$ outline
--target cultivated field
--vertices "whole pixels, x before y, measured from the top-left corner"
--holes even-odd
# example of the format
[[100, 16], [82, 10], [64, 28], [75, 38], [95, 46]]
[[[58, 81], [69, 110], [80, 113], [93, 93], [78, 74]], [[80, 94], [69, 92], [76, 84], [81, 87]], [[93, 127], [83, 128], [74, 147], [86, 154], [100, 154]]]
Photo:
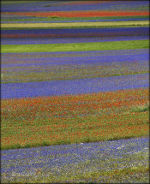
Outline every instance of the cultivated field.
[[[22, 1], [12, 2], [4, 1], [2, 5], [1, 51], [2, 55], [1, 94], [2, 99], [1, 108], [2, 121], [1, 125], [2, 171], [2, 182], [16, 183], [43, 182], [112, 182], [116, 183], [125, 182], [149, 182], [148, 154], [149, 116], [149, 62], [149, 13], [147, 1], [75, 1], [61, 1], [57, 2], [37, 1]], [[62, 158], [66, 159], [65, 166]], [[30, 167], [26, 170], [28, 162]], [[55, 149], [56, 153], [50, 152]], [[27, 154], [30, 153], [30, 159]]]

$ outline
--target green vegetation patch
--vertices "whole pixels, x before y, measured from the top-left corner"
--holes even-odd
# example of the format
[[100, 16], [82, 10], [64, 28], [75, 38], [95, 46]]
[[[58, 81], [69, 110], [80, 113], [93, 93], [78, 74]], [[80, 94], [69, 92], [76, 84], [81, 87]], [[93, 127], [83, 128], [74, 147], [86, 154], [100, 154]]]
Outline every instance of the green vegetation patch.
[[29, 28], [35, 29], [39, 29], [41, 28], [48, 29], [52, 28], [51, 29], [57, 28], [61, 29], [66, 28], [70, 29], [71, 28], [98, 28], [115, 27], [128, 27], [149, 26], [149, 21], [145, 20], [143, 21], [119, 21], [113, 22], [115, 21], [101, 22], [63, 22], [57, 23], [59, 22], [49, 23], [11, 23], [7, 24], [5, 23], [1, 24], [1, 28], [5, 30], [6, 29], [31, 29]]
[[18, 16], [18, 18], [14, 17], [16, 18], [11, 17], [9, 18], [2, 18], [2, 21], [9, 21], [13, 22], [18, 21], [16, 22], [21, 21], [19, 22], [28, 21], [32, 21], [30, 22], [35, 21], [71, 21], [75, 20], [79, 21], [82, 20], [80, 21], [87, 20], [107, 20], [122, 19], [130, 19], [128, 20], [137, 19], [147, 19], [150, 17], [148, 16], [125, 16], [127, 17], [119, 16], [114, 16], [108, 17], [110, 16], [104, 17], [70, 17], [72, 18], [68, 17], [61, 17], [57, 16], [49, 17], [32, 17], [34, 16], [25, 19], [21, 17]]
[[114, 50], [133, 49], [142, 49], [149, 48], [149, 40], [134, 40], [130, 41], [124, 41], [106, 42], [98, 42], [82, 43], [78, 43], [52, 44], [39, 44], [21, 45], [2, 45], [1, 48], [1, 52], [4, 53], [16, 53], [35, 52], [58, 52], [77, 51], [91, 51], [110, 50]]
[[110, 109], [106, 110], [103, 112], [98, 112], [94, 114], [94, 112], [84, 117], [77, 115], [61, 118], [54, 116], [50, 118], [48, 116], [44, 118], [44, 113], [43, 118], [40, 112], [38, 117], [33, 120], [24, 120], [19, 118], [14, 121], [12, 116], [9, 120], [3, 120], [2, 131], [2, 149], [8, 149], [21, 148], [43, 146], [47, 145], [67, 144], [85, 142], [94, 142], [108, 140], [114, 140], [124, 138], [147, 136], [148, 134], [148, 113], [142, 112], [144, 113], [133, 113], [127, 112], [124, 107], [124, 111], [116, 113], [115, 112], [108, 115]]
[[134, 112], [144, 112], [148, 111], [149, 113], [150, 108], [149, 104], [144, 105], [143, 106], [141, 105], [140, 107], [140, 105], [132, 108], [131, 111]]

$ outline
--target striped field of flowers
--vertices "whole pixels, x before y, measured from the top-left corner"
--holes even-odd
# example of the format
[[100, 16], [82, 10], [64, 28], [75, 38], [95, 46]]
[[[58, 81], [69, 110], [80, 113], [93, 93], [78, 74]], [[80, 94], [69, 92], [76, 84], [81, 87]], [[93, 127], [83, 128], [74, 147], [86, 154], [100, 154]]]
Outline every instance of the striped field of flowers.
[[1, 50], [2, 54], [1, 71], [1, 114], [2, 118], [1, 127], [2, 169], [2, 180], [7, 183], [58, 182], [104, 182], [108, 183], [127, 182], [148, 182], [148, 157], [147, 138], [149, 134], [149, 40], [149, 10], [148, 1], [51, 1], [2, 1], [1, 16]]
[[33, 2], [11, 3], [3, 2], [2, 5], [2, 110], [2, 149], [6, 148], [29, 147], [37, 145], [44, 145], [61, 144], [79, 142], [86, 142], [147, 135], [148, 131], [148, 46], [148, 16], [149, 14], [146, 1], [142, 5], [139, 1], [136, 5], [131, 2], [112, 2], [105, 1], [99, 2], [95, 1], [91, 2], [59, 2], [57, 5], [53, 0], [50, 4], [46, 2]]

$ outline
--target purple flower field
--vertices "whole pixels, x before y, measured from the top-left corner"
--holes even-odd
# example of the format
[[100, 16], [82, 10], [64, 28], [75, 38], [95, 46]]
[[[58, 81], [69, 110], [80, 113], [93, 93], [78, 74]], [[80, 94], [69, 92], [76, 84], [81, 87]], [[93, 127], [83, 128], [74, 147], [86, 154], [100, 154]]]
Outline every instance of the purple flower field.
[[[26, 67], [42, 66], [46, 66], [65, 65], [104, 65], [108, 65], [113, 63], [126, 62], [132, 62], [130, 61], [136, 62], [140, 64], [141, 62], [141, 64], [147, 61], [148, 59], [148, 53], [144, 53], [146, 54], [124, 55], [114, 55], [106, 56], [108, 55], [102, 56], [96, 56], [74, 57], [61, 57], [57, 58], [53, 57], [47, 58], [49, 57], [45, 57], [35, 58], [37, 57], [36, 55], [34, 59], [32, 58], [28, 58], [30, 57], [20, 59], [20, 61], [17, 57], [12, 60], [11, 63], [9, 63], [3, 64], [2, 62], [2, 67]], [[147, 63], [148, 65], [148, 62]]]
[[[51, 96], [66, 95], [93, 93], [99, 92], [120, 90], [125, 89], [143, 88], [148, 88], [149, 86], [149, 78], [148, 74], [139, 74], [137, 75], [133, 75], [117, 76], [101, 78], [87, 79], [66, 80], [64, 82], [63, 80], [57, 81], [34, 82], [24, 83], [13, 83], [1, 84], [2, 87], [1, 96], [2, 99], [13, 98], [23, 98], [27, 97], [46, 96]], [[11, 94], [10, 92], [11, 89]]]
[[[131, 167], [132, 164], [136, 165], [141, 164], [147, 164], [147, 155], [144, 160], [139, 162], [133, 160], [126, 163], [123, 159], [128, 155], [132, 155], [141, 154], [145, 155], [148, 149], [149, 139], [142, 137], [144, 138], [139, 138], [125, 139], [110, 141], [91, 143], [78, 144], [66, 145], [60, 145], [45, 147], [34, 148], [20, 149], [7, 150], [2, 151], [2, 167], [1, 174], [7, 173], [10, 178], [14, 172], [14, 176], [18, 174], [27, 175], [35, 175], [37, 169], [41, 169], [42, 173], [45, 172], [52, 171], [54, 175], [57, 175], [57, 170], [54, 169], [57, 168], [61, 169], [60, 175], [74, 166], [71, 164], [80, 165], [81, 163], [85, 166], [79, 171], [82, 172], [87, 166], [87, 161], [89, 161], [90, 165], [88, 165], [88, 168], [93, 167], [93, 162], [97, 163], [95, 169], [103, 169], [112, 170], [111, 162], [112, 158], [117, 165], [117, 168], [122, 168], [124, 164], [128, 166], [126, 167]], [[102, 167], [102, 162], [106, 161], [105, 168]], [[120, 158], [121, 162], [118, 161]]]
[[94, 10], [107, 10], [111, 11], [116, 10], [122, 11], [123, 10], [137, 11], [138, 9], [143, 10], [148, 10], [148, 1], [137, 1], [136, 3], [133, 1], [126, 1], [128, 2], [119, 1], [119, 6], [117, 1], [115, 2], [110, 2], [108, 3], [107, 1], [97, 2], [90, 3], [90, 2], [86, 4], [67, 2], [58, 2], [60, 3], [54, 2], [50, 2], [52, 3], [46, 2], [39, 2], [39, 1], [37, 2], [20, 3], [16, 4], [15, 3], [9, 4], [4, 4], [3, 2], [1, 11], [4, 12], [21, 12], [25, 11], [27, 12], [38, 11], [42, 12], [51, 11], [70, 11], [89, 10], [87, 11]]
[[87, 37], [88, 35], [91, 37], [97, 37], [97, 35], [105, 37], [120, 36], [148, 36], [149, 32], [149, 28], [147, 27], [127, 27], [121, 28], [122, 27], [118, 28], [81, 28], [75, 29], [77, 28], [67, 29], [31, 29], [21, 30], [23, 29], [17, 30], [1, 30], [2, 37], [3, 39], [3, 35], [7, 35], [12, 34], [16, 35], [17, 34], [22, 35], [27, 34], [35, 34], [35, 36], [40, 34], [42, 38], [43, 36], [44, 38], [44, 34], [52, 34], [54, 35], [53, 38], [58, 37], [65, 36], [63, 37], [76, 36], [77, 37], [81, 35], [84, 37], [84, 33]]
[[[97, 58], [101, 59], [99, 61], [103, 63], [107, 64], [110, 60], [110, 57], [116, 57], [117, 59], [113, 60], [116, 62], [125, 61], [125, 58], [122, 60], [121, 56], [122, 57], [128, 57], [127, 62], [128, 60], [128, 59], [133, 57], [133, 61], [138, 61], [139, 56], [141, 58], [140, 59], [148, 61], [148, 55], [149, 57], [148, 49], [137, 49], [133, 50], [124, 50], [98, 51], [94, 51], [74, 52], [53, 52], [47, 53], [49, 52], [35, 53], [27, 53], [29, 54], [23, 53], [2, 53], [2, 64], [4, 64], [3, 66], [8, 66], [6, 65], [5, 64], [17, 64], [21, 63], [24, 64], [28, 63], [33, 63], [35, 64], [39, 62], [44, 60], [46, 61], [47, 60], [50, 65], [52, 61], [61, 61], [62, 64], [66, 62], [68, 60], [70, 60], [70, 64], [72, 64], [73, 60], [76, 60], [76, 63], [79, 59], [81, 63], [82, 61], [86, 62], [88, 59], [92, 59], [91, 65], [92, 64], [93, 64], [95, 59]], [[105, 58], [109, 59], [109, 61], [106, 62], [106, 61], [103, 62], [103, 58], [105, 60]]]

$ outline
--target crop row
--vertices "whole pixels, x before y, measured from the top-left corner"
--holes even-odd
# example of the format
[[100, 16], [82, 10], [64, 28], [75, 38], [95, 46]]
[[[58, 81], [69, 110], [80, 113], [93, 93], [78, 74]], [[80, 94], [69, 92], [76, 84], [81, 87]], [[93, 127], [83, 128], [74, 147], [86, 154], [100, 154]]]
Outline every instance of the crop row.
[[28, 53], [33, 52], [59, 52], [78, 51], [95, 51], [110, 50], [114, 50], [133, 49], [148, 49], [149, 43], [149, 41], [147, 40], [133, 40], [129, 41], [124, 41], [106, 42], [95, 42], [83, 43], [79, 43], [55, 44], [42, 44], [18, 45], [2, 45], [1, 50], [2, 53], [20, 53], [24, 52]]
[[68, 11], [61, 11], [57, 12], [11, 12], [6, 14], [12, 15], [10, 14], [15, 15], [27, 16], [44, 17], [51, 17], [55, 16], [62, 17], [99, 17], [112, 16], [110, 17], [115, 16], [147, 16], [149, 15], [148, 11], [138, 11], [140, 12], [136, 11], [134, 12], [128, 11], [130, 12], [124, 11], [70, 11], [72, 12]]
[[[47, 66], [66, 65], [91, 65], [89, 64], [96, 65], [106, 65], [115, 62], [128, 62], [130, 61], [142, 63], [144, 61], [148, 61], [148, 50], [146, 49], [138, 49], [136, 50], [138, 53], [121, 54], [121, 52], [114, 52], [114, 51], [108, 55], [107, 56], [107, 51], [105, 55], [97, 52], [98, 53], [93, 52], [89, 53], [79, 53], [77, 54], [76, 52], [65, 54], [63, 56], [63, 53], [58, 54], [57, 52], [51, 53], [41, 53], [35, 54], [37, 53], [30, 54], [29, 53], [27, 57], [25, 54], [19, 53], [18, 55], [12, 54], [3, 54], [2, 57], [3, 61], [2, 63], [2, 67], [26, 67]], [[146, 52], [140, 52], [140, 50], [144, 50]], [[58, 55], [55, 57], [56, 53]], [[126, 52], [124, 51], [124, 53], [128, 53]], [[10, 59], [11, 56], [11, 61]]]
[[149, 32], [149, 28], [147, 27], [134, 27], [126, 28], [128, 27], [120, 28], [122, 27], [118, 28], [82, 28], [78, 29], [74, 28], [70, 29], [33, 29], [29, 28], [24, 30], [1, 30], [1, 34], [2, 38], [40, 38], [53, 38], [70, 37], [70, 38], [74, 37], [78, 38], [78, 37], [82, 38], [89, 37], [99, 37], [108, 38], [122, 36], [148, 36]]
[[[111, 176], [110, 172], [113, 172], [118, 177], [119, 174], [124, 173], [122, 170], [123, 168], [128, 171], [127, 175], [130, 175], [129, 172], [130, 171], [131, 177], [127, 179], [131, 182], [131, 178], [133, 181], [133, 174], [137, 181], [141, 181], [146, 180], [139, 177], [142, 175], [137, 176], [137, 169], [140, 173], [144, 170], [146, 170], [148, 175], [148, 168], [144, 169], [144, 167], [148, 167], [148, 146], [149, 142], [148, 138], [141, 137], [141, 138], [122, 139], [120, 140], [109, 141], [90, 143], [79, 144], [65, 145], [58, 145], [47, 147], [48, 146], [43, 147], [23, 149], [7, 150], [2, 150], [2, 160], [1, 164], [2, 166], [1, 173], [4, 180], [8, 183], [17, 181], [17, 177], [19, 176], [18, 182], [25, 180], [29, 182], [35, 180], [32, 178], [41, 178], [41, 177], [45, 178], [45, 182], [68, 181], [73, 180], [71, 179], [75, 178], [79, 180], [83, 179], [92, 181], [96, 179], [95, 176], [98, 175], [99, 181], [103, 179], [99, 176], [107, 175], [107, 178]], [[58, 173], [58, 168], [59, 170], [59, 176]], [[142, 174], [145, 175], [145, 173]]]
[[59, 80], [77, 79], [86, 78], [93, 78], [102, 77], [128, 75], [132, 74], [148, 73], [148, 57], [149, 57], [147, 52], [139, 54], [121, 55], [109, 55], [111, 56], [104, 55], [90, 56], [90, 55], [77, 57], [77, 55], [70, 57], [72, 55], [68, 53], [68, 57], [64, 57], [60, 55], [60, 57], [57, 56], [56, 58], [49, 55], [49, 57], [45, 55], [35, 55], [34, 59], [32, 55], [25, 57], [21, 54], [15, 57], [11, 57], [11, 61], [9, 56], [3, 57], [2, 68], [2, 83], [17, 82], [25, 82]]
[[12, 99], [2, 100], [2, 148], [15, 147], [21, 147], [48, 144], [46, 145], [79, 142], [106, 140], [124, 137], [147, 135], [148, 133], [148, 107], [143, 105], [148, 104], [148, 89], [133, 89], [131, 90], [123, 90], [119, 91], [73, 96], [47, 97], [30, 98]]
[[[102, 91], [111, 91], [127, 89], [140, 88], [148, 88], [149, 84], [148, 79], [148, 73], [143, 72], [145, 73], [143, 74], [132, 75], [114, 76], [107, 77], [93, 78], [89, 78], [66, 80], [54, 80], [50, 81], [32, 82], [20, 83], [18, 78], [18, 83], [9, 83], [1, 84], [2, 88], [1, 94], [1, 98], [7, 99], [8, 98], [21, 98], [26, 97], [47, 96], [54, 96], [72, 94], [73, 94], [96, 93]], [[11, 89], [11, 94], [10, 92]]]
[[93, 2], [87, 1], [71, 2], [65, 2], [61, 1], [57, 2], [43, 2], [45, 1], [40, 2], [40, 1], [35, 2], [31, 2], [27, 1], [29, 2], [11, 3], [3, 2], [2, 5], [2, 12], [25, 12], [40, 11], [44, 12], [51, 11], [72, 11], [76, 10], [80, 11], [84, 10], [85, 11], [95, 10], [106, 11], [125, 11], [123, 10], [130, 11], [143, 11], [147, 10], [148, 12], [148, 1], [144, 1], [140, 2], [141, 1], [136, 1], [136, 3], [133, 1], [119, 1], [114, 2], [100, 1], [91, 1]]
[[139, 27], [143, 26], [144, 27], [148, 27], [149, 23], [148, 19], [143, 21], [121, 21], [115, 22], [115, 23], [110, 21], [96, 22], [69, 22], [51, 23], [25, 23], [27, 24], [21, 23], [17, 23], [1, 24], [1, 28], [4, 29], [36, 29], [38, 28], [39, 30], [42, 26], [43, 29], [57, 29], [57, 28], [61, 29], [68, 28], [66, 29], [75, 28], [102, 28], [121, 27]]
[[[147, 55], [149, 50], [148, 51], [148, 47], [147, 49], [132, 49], [114, 50], [108, 50], [90, 51], [77, 51], [75, 52], [71, 51], [67, 52], [60, 52], [62, 51], [56, 52], [36, 52], [24, 53], [26, 52], [20, 53], [2, 53], [2, 64], [15, 63], [13, 64], [17, 63], [15, 61], [22, 63], [21, 60], [27, 62], [25, 63], [32, 63], [32, 60], [34, 63], [34, 59], [40, 59], [40, 58], [45, 60], [47, 58], [51, 59], [58, 58], [63, 58], [65, 59], [75, 57], [95, 57], [100, 56], [98, 57], [113, 56], [123, 55], [121, 56], [128, 55], [130, 56], [138, 54], [143, 56]], [[29, 59], [29, 62], [28, 61]]]
[[57, 23], [74, 22], [105, 22], [126, 21], [140, 21], [149, 20], [148, 16], [135, 16], [117, 17], [98, 17], [82, 18], [71, 18], [55, 17], [35, 17], [29, 16], [31, 17], [23, 16], [13, 16], [9, 18], [2, 18], [1, 24], [6, 23], [38, 23]]
[[[99, 37], [93, 37], [95, 36], [89, 37], [78, 37], [74, 38], [68, 37], [67, 39], [65, 38], [27, 38], [25, 35], [25, 37], [20, 39], [16, 38], [2, 38], [1, 40], [1, 44], [4, 45], [14, 45], [31, 44], [47, 44], [64, 43], [77, 43], [94, 42], [99, 42], [114, 41], [118, 41], [135, 40], [143, 40], [148, 39], [148, 35], [142, 36], [138, 35], [140, 36], [121, 36], [117, 35], [119, 36]], [[14, 37], [16, 37], [15, 35]]]

